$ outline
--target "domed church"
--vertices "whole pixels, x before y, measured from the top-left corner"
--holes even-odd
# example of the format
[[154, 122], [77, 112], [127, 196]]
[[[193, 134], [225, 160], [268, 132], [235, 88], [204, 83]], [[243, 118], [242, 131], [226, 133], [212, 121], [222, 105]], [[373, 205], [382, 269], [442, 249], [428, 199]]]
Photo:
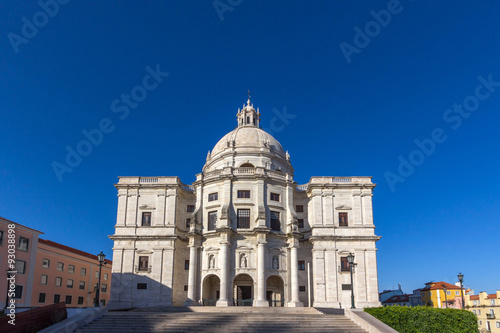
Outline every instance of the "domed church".
[[115, 186], [118, 191], [118, 207], [115, 234], [109, 237], [114, 241], [110, 308], [196, 305], [211, 306], [300, 307], [304, 306], [327, 307], [350, 307], [352, 293], [356, 308], [379, 306], [376, 253], [376, 241], [380, 239], [374, 232], [372, 208], [372, 191], [375, 186], [370, 177], [311, 177], [307, 184], [299, 185], [294, 182], [290, 156], [275, 138], [260, 128], [260, 112], [254, 108], [249, 98], [246, 105], [237, 112], [237, 127], [219, 140], [207, 155], [205, 165], [192, 185], [183, 184], [178, 177], [121, 177]]

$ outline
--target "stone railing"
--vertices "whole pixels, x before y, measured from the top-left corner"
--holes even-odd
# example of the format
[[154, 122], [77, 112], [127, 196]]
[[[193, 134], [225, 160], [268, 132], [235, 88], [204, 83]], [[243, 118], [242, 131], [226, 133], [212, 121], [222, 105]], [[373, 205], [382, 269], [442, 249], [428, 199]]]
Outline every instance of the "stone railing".
[[340, 182], [344, 183], [347, 182], [351, 182], [352, 180], [352, 178], [350, 177], [332, 177], [332, 182]]
[[140, 177], [139, 182], [141, 184], [147, 184], [158, 183], [158, 177]]
[[310, 184], [304, 184], [302, 185], [297, 185], [296, 189], [299, 191], [306, 191], [309, 185]]
[[256, 168], [247, 167], [244, 167], [240, 168], [235, 168], [234, 171], [234, 175], [252, 175], [256, 173]]
[[204, 174], [204, 178], [207, 179], [211, 178], [215, 178], [221, 175], [222, 171], [223, 170], [217, 170], [209, 172], [208, 172]]
[[266, 170], [266, 171], [269, 176], [285, 180], [286, 178], [286, 174], [282, 172], [274, 171], [270, 170]]
[[181, 183], [178, 177], [119, 177], [119, 181], [118, 184], [121, 185], [149, 185], [177, 184]]
[[194, 192], [194, 187], [189, 185], [183, 184], [181, 184], [182, 187], [185, 191], [190, 192]]

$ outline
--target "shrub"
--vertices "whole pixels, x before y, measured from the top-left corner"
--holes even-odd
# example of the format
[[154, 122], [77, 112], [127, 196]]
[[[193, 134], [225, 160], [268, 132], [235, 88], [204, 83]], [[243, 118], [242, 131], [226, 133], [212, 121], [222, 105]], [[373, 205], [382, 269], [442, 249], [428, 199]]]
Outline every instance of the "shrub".
[[365, 308], [365, 311], [401, 333], [475, 333], [479, 332], [477, 322], [477, 317], [471, 312], [466, 310], [452, 309], [444, 309], [425, 307], [415, 307], [389, 306], [387, 307]]

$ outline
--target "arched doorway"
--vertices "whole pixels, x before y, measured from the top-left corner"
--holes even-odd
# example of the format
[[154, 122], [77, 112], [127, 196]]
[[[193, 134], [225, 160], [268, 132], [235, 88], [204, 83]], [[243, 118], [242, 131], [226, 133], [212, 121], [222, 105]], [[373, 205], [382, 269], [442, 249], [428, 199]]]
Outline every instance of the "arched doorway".
[[218, 276], [214, 275], [209, 275], [205, 277], [203, 284], [203, 291], [202, 304], [205, 306], [215, 306], [217, 301], [220, 297], [220, 280]]
[[266, 282], [266, 298], [269, 303], [269, 306], [274, 307], [284, 307], [284, 284], [282, 278], [276, 275], [271, 275], [273, 276], [269, 276]]
[[254, 287], [253, 286], [253, 279], [247, 274], [239, 274], [234, 278], [233, 282], [233, 286], [234, 290], [233, 289], [234, 304], [237, 306], [252, 306], [253, 302]]

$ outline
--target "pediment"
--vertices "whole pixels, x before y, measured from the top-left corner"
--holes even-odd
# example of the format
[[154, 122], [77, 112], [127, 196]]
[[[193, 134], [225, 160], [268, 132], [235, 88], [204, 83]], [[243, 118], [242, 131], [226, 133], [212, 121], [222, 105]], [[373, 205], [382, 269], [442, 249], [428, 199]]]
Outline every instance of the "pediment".
[[140, 206], [139, 209], [144, 210], [155, 210], [155, 207], [145, 204], [145, 205]]
[[248, 246], [242, 245], [243, 246], [239, 246], [235, 249], [242, 250], [253, 250], [253, 248]]
[[348, 206], [342, 205], [340, 205], [335, 208], [338, 210], [352, 210], [352, 208]]

